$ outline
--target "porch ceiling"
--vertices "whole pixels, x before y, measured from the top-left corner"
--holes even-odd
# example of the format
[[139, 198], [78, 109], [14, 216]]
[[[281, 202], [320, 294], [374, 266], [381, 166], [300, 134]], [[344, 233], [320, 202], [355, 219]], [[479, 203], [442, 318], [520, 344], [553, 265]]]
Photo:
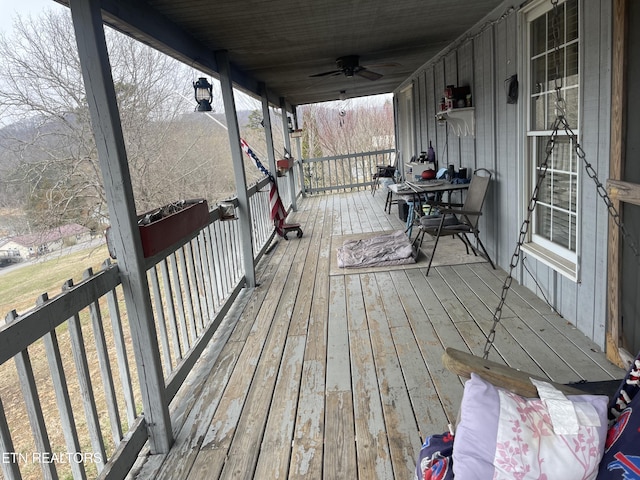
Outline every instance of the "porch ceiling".
[[[258, 94], [261, 83], [266, 85], [272, 102], [284, 97], [291, 106], [338, 99], [342, 89], [348, 98], [391, 92], [423, 64], [501, 4], [502, 0], [366, 0], [278, 0], [101, 0], [105, 22], [126, 33], [212, 75], [218, 71], [213, 52], [226, 49], [233, 68], [233, 80], [240, 88]], [[360, 55], [360, 64], [384, 76], [380, 79], [370, 80], [361, 76], [346, 77], [342, 74], [334, 76], [309, 77], [314, 74], [336, 70], [336, 58], [347, 55]], [[56, 0], [67, 5], [70, 0]]]

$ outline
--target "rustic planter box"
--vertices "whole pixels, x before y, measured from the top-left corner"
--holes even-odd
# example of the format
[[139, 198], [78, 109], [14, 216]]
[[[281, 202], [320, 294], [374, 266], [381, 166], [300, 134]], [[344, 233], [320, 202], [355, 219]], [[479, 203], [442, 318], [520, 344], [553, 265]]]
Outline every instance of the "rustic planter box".
[[[139, 226], [140, 235], [145, 258], [153, 256], [169, 247], [195, 231], [199, 230], [207, 224], [209, 216], [208, 204], [206, 200], [186, 200], [184, 208], [178, 211], [163, 217], [148, 224]], [[146, 214], [144, 214], [138, 217], [143, 219]]]
[[[138, 216], [139, 224], [138, 226], [143, 250], [143, 254], [145, 258], [151, 257], [170, 247], [189, 235], [205, 226], [209, 218], [209, 211], [207, 201], [202, 199], [186, 200], [179, 211], [169, 214], [162, 214], [170, 205], [143, 214]], [[110, 256], [116, 259], [116, 254], [111, 237], [111, 232], [109, 228], [106, 235]], [[146, 217], [153, 219], [148, 223], [144, 224], [140, 222]]]

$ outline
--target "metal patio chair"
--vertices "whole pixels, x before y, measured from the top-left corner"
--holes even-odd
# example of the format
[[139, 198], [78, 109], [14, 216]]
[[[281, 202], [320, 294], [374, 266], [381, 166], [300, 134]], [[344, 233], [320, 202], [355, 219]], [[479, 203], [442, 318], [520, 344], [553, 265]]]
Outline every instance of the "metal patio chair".
[[[435, 237], [435, 243], [430, 258], [426, 274], [428, 275], [434, 258], [440, 237], [449, 236], [457, 236], [465, 246], [468, 255], [470, 247], [475, 256], [480, 255], [488, 261], [494, 270], [495, 266], [481, 241], [479, 237], [478, 223], [486, 196], [492, 173], [485, 169], [477, 169], [474, 173], [470, 183], [466, 198], [461, 208], [451, 207], [444, 205], [433, 205], [438, 210], [438, 214], [421, 216], [418, 224], [419, 230], [414, 241], [415, 246], [421, 246], [425, 233]], [[475, 238], [476, 246], [474, 246], [467, 235], [471, 235]], [[487, 175], [478, 175], [482, 171]]]

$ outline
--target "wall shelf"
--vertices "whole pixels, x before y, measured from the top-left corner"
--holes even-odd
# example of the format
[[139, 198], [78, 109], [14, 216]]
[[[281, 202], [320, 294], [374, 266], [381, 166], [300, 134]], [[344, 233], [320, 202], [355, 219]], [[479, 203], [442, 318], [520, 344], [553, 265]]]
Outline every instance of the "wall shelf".
[[438, 121], [446, 121], [451, 128], [454, 134], [458, 136], [470, 136], [475, 137], [474, 107], [468, 107], [466, 108], [460, 108], [450, 109], [436, 113], [436, 117]]

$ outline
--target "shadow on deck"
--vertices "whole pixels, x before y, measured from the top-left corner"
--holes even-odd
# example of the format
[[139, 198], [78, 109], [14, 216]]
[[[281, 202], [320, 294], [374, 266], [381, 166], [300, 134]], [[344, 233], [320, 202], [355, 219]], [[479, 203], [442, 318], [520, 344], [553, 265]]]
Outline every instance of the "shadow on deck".
[[[383, 213], [384, 196], [380, 191], [374, 198], [368, 191], [349, 194], [316, 196], [304, 199], [293, 219], [303, 225], [304, 237], [280, 242], [259, 264], [257, 288], [243, 292], [171, 406], [176, 443], [168, 455], [147, 456], [133, 478], [143, 479], [289, 478], [322, 479], [353, 478], [412, 479], [417, 454], [425, 435], [446, 431], [447, 424], [455, 421], [462, 392], [462, 380], [442, 367], [441, 356], [447, 346], [481, 355], [505, 273], [482, 263], [437, 266], [427, 278], [422, 267], [333, 273], [330, 266], [334, 253], [332, 237], [404, 228], [396, 214]], [[609, 363], [597, 347], [528, 290], [515, 285], [509, 295], [491, 359], [564, 383], [581, 379], [604, 380], [621, 377], [621, 371]]]

